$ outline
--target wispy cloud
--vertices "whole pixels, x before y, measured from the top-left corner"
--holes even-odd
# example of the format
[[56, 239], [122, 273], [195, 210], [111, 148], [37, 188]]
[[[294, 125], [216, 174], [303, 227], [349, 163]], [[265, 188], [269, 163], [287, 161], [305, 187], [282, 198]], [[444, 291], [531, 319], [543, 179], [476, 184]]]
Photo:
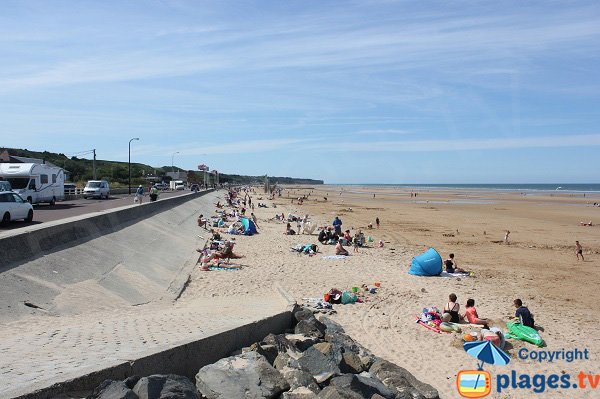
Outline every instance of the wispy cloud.
[[[555, 136], [527, 137], [505, 137], [482, 139], [473, 138], [467, 139], [463, 138], [434, 140], [376, 141], [352, 142], [338, 142], [326, 151], [349, 152], [444, 152], [469, 151], [504, 150], [512, 149], [543, 148], [581, 147], [600, 146], [600, 134], [589, 134], [585, 135]], [[315, 151], [319, 146], [310, 145]]]

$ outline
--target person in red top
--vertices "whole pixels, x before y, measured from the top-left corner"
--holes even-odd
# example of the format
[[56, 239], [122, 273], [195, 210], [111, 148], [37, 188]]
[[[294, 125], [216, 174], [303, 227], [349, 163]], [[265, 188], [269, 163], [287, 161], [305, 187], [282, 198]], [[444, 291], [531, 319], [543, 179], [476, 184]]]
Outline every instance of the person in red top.
[[469, 323], [474, 324], [483, 325], [486, 329], [487, 327], [487, 319], [479, 318], [475, 307], [475, 303], [474, 299], [468, 299], [466, 305], [466, 309], [464, 317]]

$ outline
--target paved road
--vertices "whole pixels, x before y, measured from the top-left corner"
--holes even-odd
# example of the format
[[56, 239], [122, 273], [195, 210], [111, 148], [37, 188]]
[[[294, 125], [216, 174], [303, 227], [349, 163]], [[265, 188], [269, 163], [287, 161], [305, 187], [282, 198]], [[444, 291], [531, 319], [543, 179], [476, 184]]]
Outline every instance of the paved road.
[[[12, 222], [9, 226], [0, 227], [0, 231], [7, 230], [18, 229], [23, 227], [66, 218], [86, 214], [133, 204], [133, 195], [122, 194], [120, 195], [113, 195], [108, 199], [83, 199], [71, 200], [59, 202], [53, 206], [46, 204], [42, 204], [34, 205], [34, 218], [32, 222], [28, 223], [21, 221]], [[159, 193], [159, 200], [161, 199], [190, 193], [189, 190], [171, 192], [167, 191]], [[149, 201], [149, 197], [145, 196], [144, 202]]]

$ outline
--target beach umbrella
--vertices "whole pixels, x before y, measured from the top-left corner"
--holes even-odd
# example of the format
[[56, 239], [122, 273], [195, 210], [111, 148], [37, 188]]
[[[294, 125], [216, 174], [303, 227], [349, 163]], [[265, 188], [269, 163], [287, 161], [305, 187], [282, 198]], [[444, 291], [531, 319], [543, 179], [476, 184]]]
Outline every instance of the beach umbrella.
[[509, 356], [489, 340], [483, 340], [485, 341], [465, 342], [464, 346], [465, 351], [471, 356], [481, 361], [479, 368], [481, 370], [484, 362], [485, 363], [496, 365], [504, 365], [508, 364], [510, 360]]

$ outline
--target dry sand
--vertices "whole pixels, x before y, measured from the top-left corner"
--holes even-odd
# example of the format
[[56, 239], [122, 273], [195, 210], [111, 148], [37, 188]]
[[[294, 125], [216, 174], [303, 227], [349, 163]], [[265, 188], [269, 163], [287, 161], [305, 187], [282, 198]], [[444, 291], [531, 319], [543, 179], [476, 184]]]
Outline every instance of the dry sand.
[[[205, 297], [236, 296], [241, 299], [269, 291], [278, 283], [301, 303], [305, 297], [320, 297], [331, 288], [346, 289], [379, 281], [382, 286], [378, 294], [369, 296], [364, 304], [336, 305], [334, 319], [342, 324], [351, 336], [378, 355], [405, 367], [418, 378], [436, 387], [443, 398], [458, 398], [455, 383], [458, 370], [476, 368], [476, 360], [465, 354], [458, 335], [434, 333], [414, 323], [414, 316], [427, 306], [443, 307], [450, 293], [457, 293], [462, 309], [468, 298], [474, 298], [480, 316], [494, 319], [498, 327], [514, 315], [513, 299], [521, 298], [534, 314], [549, 350], [589, 349], [590, 361], [540, 363], [518, 359], [519, 348], [536, 349], [533, 345], [512, 340], [507, 349], [513, 360], [508, 366], [485, 366], [493, 374], [515, 371], [519, 374], [572, 374], [571, 382], [577, 382], [576, 374], [580, 371], [600, 373], [597, 306], [600, 302], [599, 278], [600, 227], [581, 227], [579, 221], [599, 220], [600, 208], [589, 205], [600, 198], [584, 198], [563, 193], [550, 196], [513, 193], [451, 190], [419, 191], [417, 198], [411, 198], [410, 191], [391, 188], [290, 187], [275, 201], [263, 200], [270, 208], [256, 208], [260, 234], [251, 237], [237, 236], [235, 252], [246, 256], [239, 262], [248, 266], [239, 271], [196, 271], [182, 299]], [[323, 259], [322, 255], [333, 255], [333, 246], [319, 246], [321, 254], [313, 257], [290, 252], [289, 248], [296, 244], [318, 243], [316, 235], [284, 236], [285, 224], [271, 219], [276, 213], [307, 214], [314, 223], [329, 224], [337, 214], [343, 220], [343, 229], [362, 229], [376, 241], [385, 240], [385, 248], [366, 248], [344, 260]], [[445, 258], [453, 251], [459, 266], [475, 271], [475, 278], [415, 277], [407, 273], [412, 257], [432, 246]], [[549, 390], [537, 395], [530, 389], [508, 389], [501, 393], [491, 393], [493, 398], [565, 397], [580, 398], [600, 397], [591, 390]], [[584, 248], [585, 262], [577, 261], [574, 250], [574, 240], [579, 240]], [[374, 223], [376, 216], [381, 219], [381, 229], [366, 230], [368, 223]], [[291, 198], [310, 194], [303, 205], [292, 204]], [[511, 230], [509, 246], [502, 242], [506, 229]], [[258, 203], [258, 193], [253, 195], [253, 202]]]

